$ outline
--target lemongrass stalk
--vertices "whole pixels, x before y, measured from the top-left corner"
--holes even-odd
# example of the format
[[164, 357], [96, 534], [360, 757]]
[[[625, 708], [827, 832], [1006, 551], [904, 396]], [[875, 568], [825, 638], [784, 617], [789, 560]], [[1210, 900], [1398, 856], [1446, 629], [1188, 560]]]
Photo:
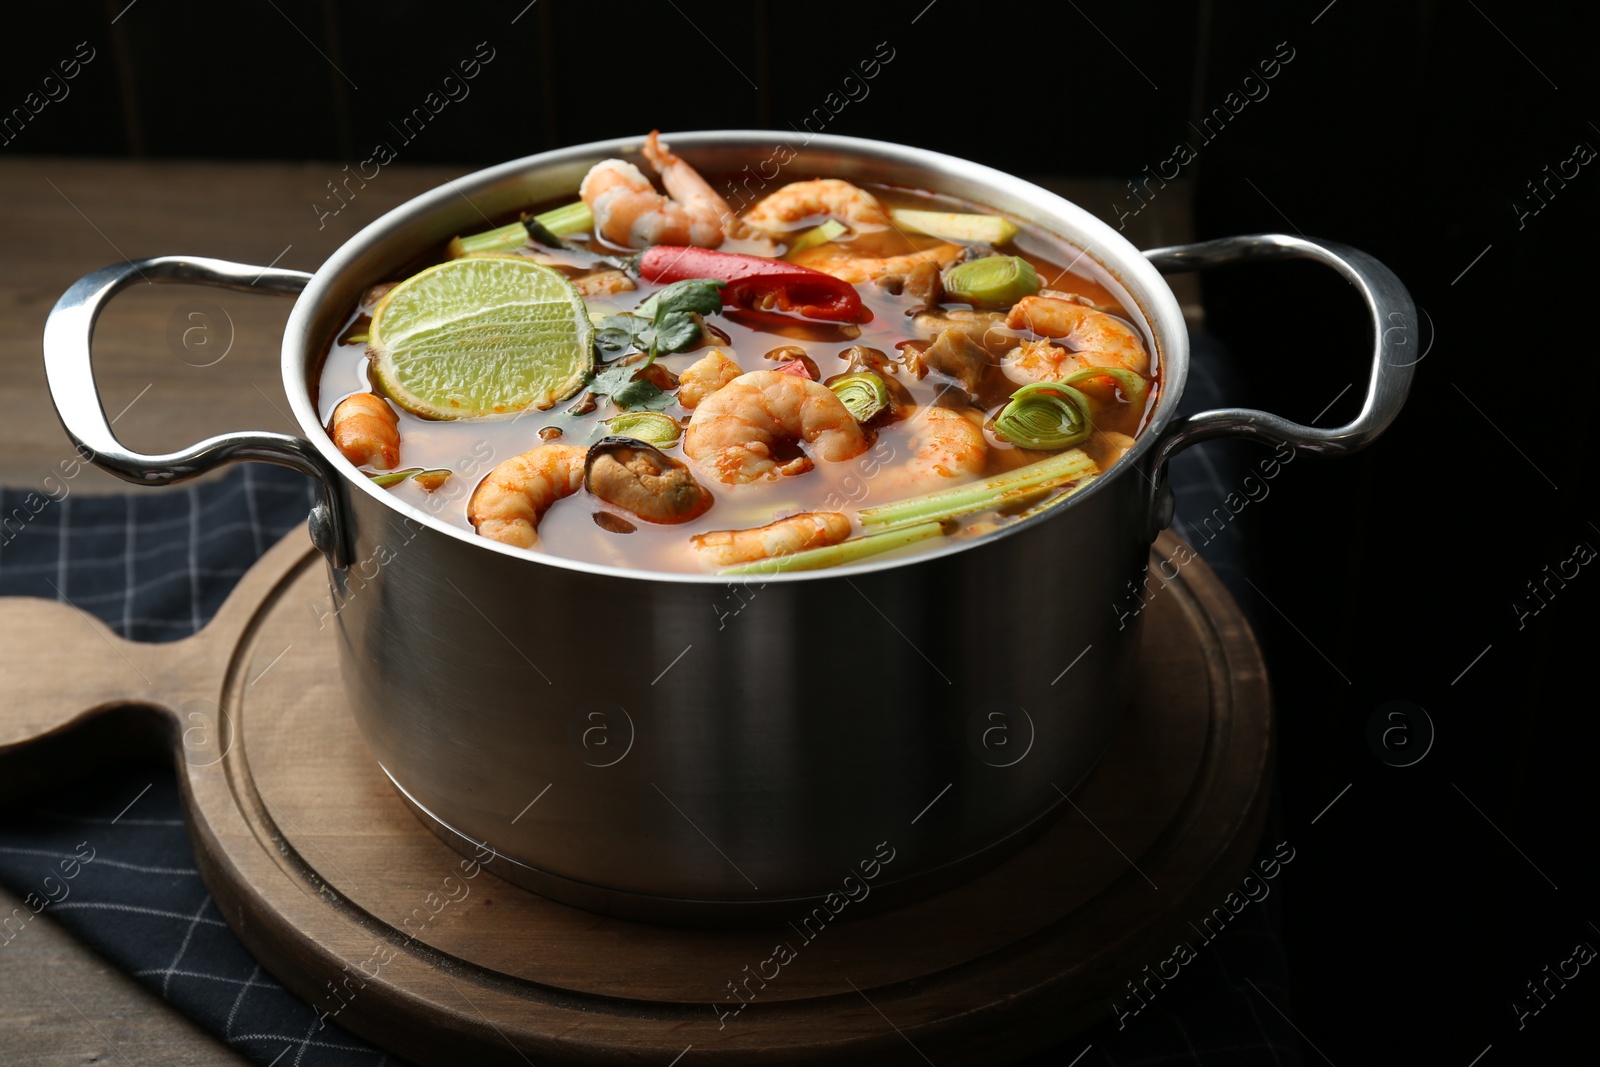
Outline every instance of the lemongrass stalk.
[[448, 254], [454, 259], [468, 254], [515, 250], [526, 246], [530, 240], [528, 229], [522, 222], [516, 222], [484, 233], [464, 237], [458, 236], [449, 243]]
[[1003, 217], [992, 215], [940, 212], [913, 209], [891, 208], [889, 213], [893, 223], [902, 228], [959, 243], [981, 242], [996, 246], [1005, 244], [1017, 234], [1018, 228]]
[[787, 250], [783, 259], [790, 260], [798, 253], [836, 239], [847, 232], [847, 227], [836, 220], [830, 219], [797, 237]]
[[864, 526], [902, 525], [917, 522], [940, 521], [956, 518], [1015, 502], [1017, 498], [1052, 483], [1064, 484], [1088, 474], [1099, 473], [1096, 464], [1080, 449], [1072, 449], [1026, 466], [973, 483], [905, 500], [860, 510], [858, 517]]
[[383, 472], [366, 472], [368, 476], [375, 485], [385, 488], [390, 488], [423, 472], [423, 468], [417, 467]]
[[[528, 227], [520, 221], [479, 234], [454, 238], [448, 247], [448, 253], [453, 259], [472, 253], [496, 252], [520, 249], [530, 243], [532, 236]], [[583, 200], [534, 216], [533, 221], [551, 235], [558, 238], [590, 229], [593, 224], [593, 215], [588, 205]]]
[[[941, 510], [941, 521], [951, 521], [963, 519], [985, 512], [993, 512], [997, 515], [1018, 512], [1045, 499], [1058, 490], [1071, 485], [1081, 475], [1074, 475], [1056, 478], [1037, 484], [1011, 488], [965, 504], [949, 508], [953, 515]], [[891, 531], [928, 521], [919, 514], [872, 524], [871, 528], [883, 531]]]
[[1074, 496], [1094, 483], [1098, 476], [1097, 474], [1090, 474], [1078, 480], [1063, 492], [1047, 500], [1024, 511], [1017, 516], [1018, 520], [1025, 520], [1054, 509], [1062, 505]]
[[588, 204], [581, 200], [568, 205], [542, 213], [534, 217], [534, 221], [538, 223], [554, 236], [561, 237], [591, 229], [594, 223], [592, 212]]
[[827, 546], [772, 557], [721, 569], [719, 575], [766, 574], [787, 571], [811, 570], [842, 565], [941, 535], [945, 529], [943, 523], [930, 521], [872, 534]]

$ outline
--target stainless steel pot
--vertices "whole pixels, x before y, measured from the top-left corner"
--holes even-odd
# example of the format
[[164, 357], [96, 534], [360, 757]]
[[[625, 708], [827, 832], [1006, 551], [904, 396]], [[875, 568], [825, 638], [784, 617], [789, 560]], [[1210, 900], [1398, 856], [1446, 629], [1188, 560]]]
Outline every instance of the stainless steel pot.
[[[349, 703], [376, 758], [425, 823], [462, 852], [494, 851], [496, 872], [549, 896], [589, 908], [646, 919], [727, 925], [791, 919], [869, 879], [880, 905], [928, 891], [1002, 855], [1051, 814], [1098, 759], [1129, 693], [1139, 616], [1125, 608], [1154, 538], [1173, 513], [1163, 464], [1181, 449], [1206, 438], [1236, 436], [1333, 455], [1370, 443], [1398, 413], [1410, 384], [1415, 307], [1396, 276], [1368, 255], [1327, 241], [1262, 234], [1141, 252], [1082, 208], [1008, 174], [933, 152], [854, 138], [725, 131], [670, 135], [672, 146], [703, 170], [729, 172], [792, 154], [768, 186], [815, 174], [928, 188], [992, 206], [1069, 240], [1115, 279], [1158, 353], [1164, 382], [1154, 419], [1128, 456], [1068, 505], [975, 541], [905, 559], [752, 580], [622, 570], [518, 551], [467, 533], [376, 488], [330, 444], [312, 399], [320, 353], [362, 292], [439, 241], [534, 202], [571, 194], [592, 162], [638, 150], [637, 138], [597, 143], [529, 157], [466, 176], [398, 207], [357, 234], [313, 274], [188, 257], [163, 257], [109, 267], [79, 280], [54, 307], [44, 337], [49, 386], [68, 435], [95, 464], [133, 483], [167, 485], [237, 459], [273, 462], [305, 471], [321, 485], [310, 534], [325, 555]], [[175, 281], [299, 295], [284, 335], [281, 373], [304, 438], [256, 432], [224, 434], [167, 456], [133, 453], [113, 436], [91, 374], [90, 338], [99, 308], [133, 280]], [[1361, 294], [1373, 322], [1371, 369], [1362, 413], [1347, 426], [1319, 430], [1259, 411], [1229, 408], [1176, 419], [1188, 369], [1187, 334], [1177, 301], [1159, 274], [1262, 258], [1311, 258], [1338, 270]]]

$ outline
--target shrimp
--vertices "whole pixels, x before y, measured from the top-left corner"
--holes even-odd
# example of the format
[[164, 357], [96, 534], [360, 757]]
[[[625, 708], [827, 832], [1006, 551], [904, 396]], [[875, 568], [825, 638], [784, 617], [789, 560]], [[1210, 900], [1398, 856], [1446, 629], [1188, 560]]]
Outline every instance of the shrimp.
[[852, 230], [889, 228], [892, 224], [878, 200], [869, 193], [841, 179], [817, 179], [788, 184], [762, 199], [743, 216], [743, 223], [769, 236], [780, 239], [803, 223], [822, 217], [833, 218], [848, 225]]
[[836, 544], [848, 538], [853, 529], [849, 517], [838, 512], [810, 512], [788, 516], [763, 526], [749, 529], [713, 531], [693, 536], [690, 542], [707, 566], [722, 567], [795, 553], [804, 550]]
[[852, 254], [847, 247], [826, 243], [802, 251], [791, 261], [851, 283], [864, 283], [890, 274], [905, 274], [920, 264], [930, 262], [943, 266], [956, 260], [964, 251], [960, 246], [947, 243], [916, 252], [886, 257], [875, 257]]
[[613, 158], [596, 163], [585, 176], [578, 193], [594, 215], [596, 232], [611, 244], [627, 247], [643, 247], [659, 244], [688, 245], [717, 248], [728, 235], [740, 236], [744, 229], [725, 200], [691, 167], [659, 142], [659, 131], [651, 131], [641, 152], [661, 177], [668, 195], [657, 192], [648, 178], [633, 164]]
[[811, 470], [811, 461], [804, 457], [781, 464], [772, 457], [772, 446], [779, 440], [804, 440], [817, 459], [837, 462], [857, 456], [869, 446], [865, 435], [850, 412], [828, 387], [805, 378], [773, 371], [756, 371], [742, 375], [704, 399], [696, 406], [684, 439], [684, 455], [711, 471], [723, 484], [739, 484]]
[[[930, 491], [943, 487], [935, 483], [943, 479], [965, 479], [981, 474], [985, 467], [988, 449], [981, 426], [959, 411], [940, 407], [922, 407], [913, 414], [908, 424], [914, 431], [908, 443], [915, 451], [906, 463], [883, 469], [877, 477], [883, 479], [882, 485], [893, 491], [916, 489]], [[873, 485], [879, 484], [875, 477]]]
[[555, 502], [576, 492], [583, 485], [587, 448], [579, 446], [545, 444], [508, 459], [496, 466], [475, 489], [468, 503], [468, 518], [480, 535], [517, 547], [532, 548], [538, 541], [537, 526], [543, 515]]
[[712, 351], [685, 369], [679, 377], [678, 401], [686, 409], [693, 410], [708, 396], [731, 382], [743, 373], [738, 364], [719, 348]]
[[372, 393], [356, 393], [342, 400], [335, 408], [330, 421], [329, 432], [336, 446], [349, 461], [358, 466], [369, 465], [380, 470], [394, 469], [399, 461], [400, 438], [397, 415], [382, 398]]
[[1012, 307], [1005, 322], [1008, 327], [1066, 341], [1072, 350], [1042, 341], [1024, 342], [1009, 352], [1003, 366], [1009, 378], [1022, 382], [1058, 380], [1073, 372], [1092, 366], [1123, 368], [1148, 377], [1151, 362], [1142, 339], [1134, 329], [1116, 317], [1074, 301], [1049, 297], [1027, 296]]

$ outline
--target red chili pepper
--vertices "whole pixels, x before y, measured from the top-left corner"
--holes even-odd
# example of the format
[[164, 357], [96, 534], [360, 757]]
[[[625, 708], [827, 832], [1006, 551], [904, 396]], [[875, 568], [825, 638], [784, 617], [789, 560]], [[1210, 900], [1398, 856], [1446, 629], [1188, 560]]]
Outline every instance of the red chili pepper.
[[803, 378], [814, 382], [816, 379], [811, 370], [802, 359], [795, 359], [783, 363], [771, 368], [774, 372]]
[[646, 281], [664, 284], [691, 278], [711, 278], [726, 282], [722, 295], [724, 305], [794, 313], [810, 319], [839, 322], [859, 322], [865, 314], [859, 293], [852, 284], [825, 273], [775, 259], [690, 247], [657, 245], [644, 252], [639, 259], [639, 275]]

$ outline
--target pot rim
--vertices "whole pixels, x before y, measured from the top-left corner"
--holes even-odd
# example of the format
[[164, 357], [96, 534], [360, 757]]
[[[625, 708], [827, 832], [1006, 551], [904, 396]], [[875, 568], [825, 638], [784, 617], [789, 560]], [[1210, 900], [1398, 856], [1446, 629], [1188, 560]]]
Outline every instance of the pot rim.
[[[1156, 268], [1123, 235], [1081, 207], [1044, 188], [988, 166], [942, 153], [866, 138], [815, 133], [794, 154], [793, 170], [806, 172], [802, 162], [811, 146], [949, 175], [1025, 202], [1037, 212], [1031, 217], [1017, 216], [1077, 248], [1124, 289], [1153, 343], [1162, 378], [1155, 411], [1129, 451], [1106, 474], [1061, 506], [981, 535], [909, 555], [815, 570], [736, 576], [626, 568], [527, 551], [484, 538], [399, 499], [373, 483], [334, 446], [311, 399], [310, 361], [320, 352], [322, 339], [312, 333], [315, 315], [338, 281], [368, 250], [399, 230], [483, 189], [534, 170], [639, 153], [643, 135], [597, 141], [522, 157], [463, 175], [391, 209], [349, 238], [316, 270], [292, 308], [284, 333], [281, 364], [284, 385], [293, 413], [307, 439], [343, 475], [346, 491], [366, 493], [400, 515], [476, 548], [522, 561], [611, 577], [690, 584], [776, 583], [845, 578], [926, 562], [989, 545], [1061, 518], [1134, 468], [1149, 481], [1142, 468], [1173, 419], [1186, 382], [1189, 354], [1187, 328], [1177, 298]], [[791, 135], [776, 130], [717, 130], [662, 133], [661, 138], [689, 157], [700, 147], [788, 145]]]

